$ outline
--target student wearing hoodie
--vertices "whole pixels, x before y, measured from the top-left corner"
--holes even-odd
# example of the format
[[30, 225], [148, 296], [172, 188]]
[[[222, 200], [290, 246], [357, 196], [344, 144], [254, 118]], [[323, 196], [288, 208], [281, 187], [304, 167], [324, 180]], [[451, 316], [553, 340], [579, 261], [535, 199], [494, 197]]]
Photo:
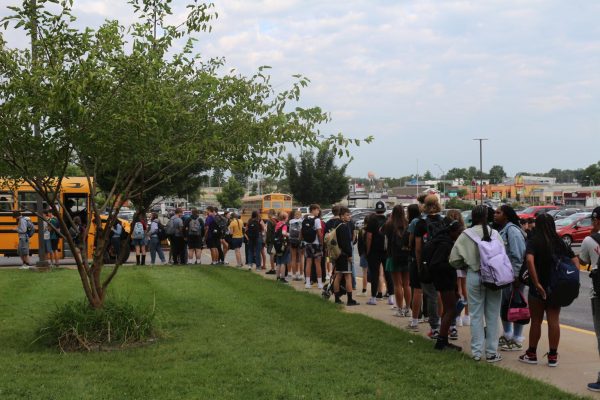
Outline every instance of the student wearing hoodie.
[[[478, 246], [464, 231], [456, 241], [450, 255], [450, 264], [457, 269], [467, 269], [467, 294], [471, 320], [471, 345], [472, 357], [474, 361], [479, 361], [485, 356], [486, 362], [491, 363], [501, 361], [502, 357], [498, 353], [498, 321], [500, 316], [501, 300], [501, 290], [492, 290], [483, 285], [480, 278], [480, 258]], [[502, 242], [499, 233], [488, 226], [488, 210], [486, 206], [478, 205], [472, 211], [473, 227], [468, 229], [486, 241], [496, 240]]]
[[[507, 254], [512, 266], [515, 279], [512, 286], [502, 289], [502, 306], [508, 308], [511, 297], [514, 293], [523, 295], [524, 286], [520, 284], [518, 277], [519, 273], [524, 261], [526, 248], [526, 233], [520, 228], [519, 219], [513, 208], [508, 205], [503, 205], [494, 211], [494, 222], [499, 227], [501, 236], [505, 246]], [[499, 346], [502, 351], [521, 351], [524, 338], [522, 334], [524, 325], [512, 322], [502, 319], [503, 333], [499, 340]]]

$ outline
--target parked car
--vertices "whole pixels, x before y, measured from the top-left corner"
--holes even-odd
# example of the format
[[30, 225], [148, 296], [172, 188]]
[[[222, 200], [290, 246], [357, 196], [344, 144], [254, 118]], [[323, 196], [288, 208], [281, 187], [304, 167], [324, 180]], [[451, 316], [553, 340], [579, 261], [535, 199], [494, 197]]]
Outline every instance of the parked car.
[[576, 213], [560, 220], [556, 221], [556, 229], [557, 233], [566, 244], [570, 246], [574, 243], [581, 243], [583, 239], [591, 234], [592, 228], [591, 213], [583, 212], [585, 213]]
[[580, 209], [574, 208], [564, 208], [566, 209], [556, 210], [552, 210], [553, 214], [552, 215], [555, 219], [556, 220], [562, 219], [577, 213], [585, 211]]
[[555, 210], [559, 209], [559, 207], [552, 205], [548, 205], [544, 206], [535, 206], [529, 207], [524, 210], [517, 213], [517, 214], [520, 219], [524, 219], [535, 218], [539, 215], [547, 212], [551, 210]]
[[463, 218], [465, 225], [467, 228], [471, 226], [472, 224], [472, 211], [468, 210], [466, 211], [462, 211], [461, 214]]

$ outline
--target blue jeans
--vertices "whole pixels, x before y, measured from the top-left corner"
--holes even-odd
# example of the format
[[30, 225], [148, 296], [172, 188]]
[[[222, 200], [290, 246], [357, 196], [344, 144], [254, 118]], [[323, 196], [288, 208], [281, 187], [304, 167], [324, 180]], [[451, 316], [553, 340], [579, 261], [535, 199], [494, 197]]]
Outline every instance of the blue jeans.
[[[502, 320], [502, 323], [504, 335], [505, 338], [511, 338], [516, 341], [520, 343], [524, 341], [523, 333], [523, 329], [524, 325], [518, 324], [508, 321]], [[511, 294], [513, 289], [512, 285], [502, 289], [502, 304], [508, 306], [510, 299]], [[519, 289], [523, 294], [523, 285]], [[526, 293], [523, 298], [527, 298]]]
[[165, 257], [161, 246], [160, 241], [157, 236], [152, 236], [150, 239], [149, 245], [150, 249], [151, 263], [153, 266], [155, 263], [156, 257], [156, 253], [158, 253], [160, 259], [164, 264], [165, 260]]
[[256, 239], [250, 239], [249, 243], [250, 249], [250, 259], [249, 264], [255, 264], [257, 268], [261, 268], [261, 252], [263, 244], [261, 237]]
[[481, 282], [479, 272], [475, 272], [470, 269], [467, 272], [466, 282], [469, 311], [471, 318], [471, 347], [472, 355], [480, 357], [487, 356], [497, 355], [499, 334], [499, 322], [500, 317], [502, 292], [499, 290], [492, 290], [485, 287]]

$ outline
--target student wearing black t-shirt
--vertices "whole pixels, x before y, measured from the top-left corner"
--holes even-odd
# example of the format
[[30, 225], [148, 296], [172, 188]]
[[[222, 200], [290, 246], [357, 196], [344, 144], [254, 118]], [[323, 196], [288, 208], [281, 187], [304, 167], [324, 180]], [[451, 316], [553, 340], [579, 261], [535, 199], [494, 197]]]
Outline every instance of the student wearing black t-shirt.
[[344, 206], [339, 208], [340, 218], [335, 233], [338, 244], [342, 252], [340, 256], [335, 261], [335, 269], [334, 286], [335, 302], [341, 305], [340, 294], [340, 282], [344, 278], [347, 297], [347, 306], [359, 305], [352, 297], [353, 288], [352, 287], [352, 269], [351, 265], [352, 253], [352, 232], [349, 225], [350, 217], [350, 210]]
[[[385, 243], [385, 238], [382, 229], [386, 221], [385, 213], [386, 207], [384, 203], [380, 201], [376, 203], [375, 211], [376, 213], [370, 216], [366, 232], [366, 249], [370, 282], [371, 282], [371, 297], [366, 304], [371, 305], [377, 305], [376, 297], [378, 292], [381, 265], [385, 265], [386, 258]], [[388, 292], [390, 291], [388, 287]]]
[[[336, 228], [340, 224], [342, 223], [340, 216], [340, 211], [341, 207], [337, 205], [332, 207], [332, 211], [333, 217], [326, 222], [325, 225], [324, 236], [330, 231]], [[332, 265], [332, 261], [327, 258], [326, 269], [326, 280], [329, 280], [331, 277]]]
[[547, 300], [547, 292], [550, 280], [550, 271], [556, 263], [555, 257], [568, 256], [579, 270], [579, 261], [570, 247], [567, 246], [557, 234], [553, 217], [546, 214], [541, 214], [536, 218], [535, 225], [536, 235], [527, 243], [526, 260], [531, 281], [529, 296], [529, 305], [531, 317], [531, 323], [529, 333], [529, 347], [525, 354], [519, 357], [519, 361], [530, 364], [537, 364], [537, 347], [541, 334], [541, 326], [545, 313], [548, 326], [549, 352], [547, 358], [549, 367], [554, 367], [558, 365], [558, 355], [557, 351], [560, 337], [560, 325], [559, 318], [561, 307], [550, 304]]
[[[443, 218], [439, 214], [441, 211], [441, 206], [436, 195], [428, 195], [425, 199], [423, 210], [427, 216], [419, 220], [415, 228], [414, 237], [415, 242], [414, 245], [416, 262], [418, 269], [422, 264], [423, 248], [428, 235], [428, 225], [442, 220]], [[431, 339], [436, 339], [439, 333], [440, 321], [438, 313], [438, 293], [433, 283], [424, 281], [423, 276], [419, 276], [422, 293], [427, 297], [427, 307], [430, 327], [431, 329], [428, 335]]]

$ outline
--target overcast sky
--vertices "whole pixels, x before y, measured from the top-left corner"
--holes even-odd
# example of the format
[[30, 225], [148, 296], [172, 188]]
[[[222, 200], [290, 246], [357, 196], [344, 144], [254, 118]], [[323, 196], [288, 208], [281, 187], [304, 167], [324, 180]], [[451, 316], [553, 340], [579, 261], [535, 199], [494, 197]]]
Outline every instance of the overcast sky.
[[[479, 165], [479, 148], [473, 137], [490, 138], [484, 145], [484, 170], [500, 163], [510, 175], [522, 170], [543, 172], [551, 168], [579, 168], [600, 161], [600, 23], [600, 1], [410, 1], [216, 0], [219, 17], [214, 23], [212, 33], [200, 35], [198, 50], [207, 56], [226, 56], [228, 66], [250, 75], [261, 65], [270, 65], [274, 84], [281, 90], [291, 82], [291, 74], [302, 73], [313, 81], [304, 94], [303, 105], [318, 105], [332, 114], [332, 122], [321, 128], [324, 133], [342, 132], [349, 137], [375, 136], [373, 144], [353, 149], [354, 159], [348, 170], [351, 175], [365, 177], [370, 170], [378, 176], [400, 176], [415, 173], [418, 162], [421, 173], [428, 169], [439, 175], [437, 164], [443, 169]], [[83, 24], [97, 26], [106, 18], [131, 22], [132, 13], [125, 0], [75, 0], [75, 13]], [[0, 16], [7, 15], [6, 6], [21, 2], [17, 0], [0, 0]], [[13, 45], [24, 39], [18, 34], [10, 31], [7, 36]], [[174, 0], [176, 15], [184, 11], [185, 0]]]

